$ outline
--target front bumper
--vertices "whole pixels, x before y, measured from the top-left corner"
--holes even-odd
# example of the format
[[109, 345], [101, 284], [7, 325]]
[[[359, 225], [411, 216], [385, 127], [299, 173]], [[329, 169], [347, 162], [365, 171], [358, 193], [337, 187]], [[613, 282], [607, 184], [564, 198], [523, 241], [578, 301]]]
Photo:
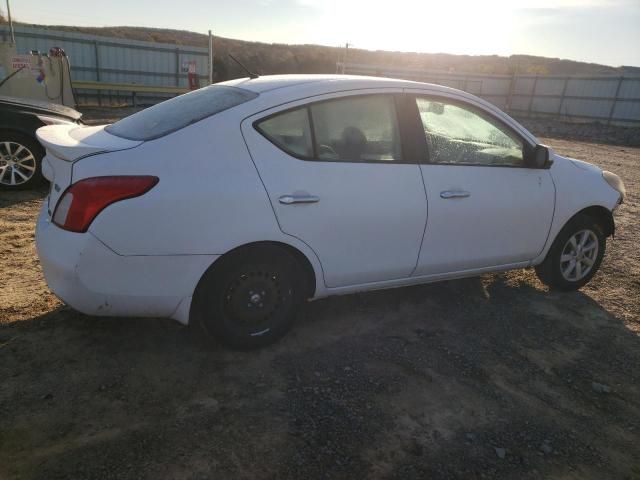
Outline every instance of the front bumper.
[[72, 308], [89, 315], [108, 316], [129, 316], [173, 318], [183, 323], [188, 323], [189, 308], [192, 294], [201, 276], [218, 256], [212, 255], [121, 256], [112, 251], [91, 233], [72, 233], [59, 228], [50, 221], [45, 200], [36, 225], [36, 246], [46, 281], [52, 292]]

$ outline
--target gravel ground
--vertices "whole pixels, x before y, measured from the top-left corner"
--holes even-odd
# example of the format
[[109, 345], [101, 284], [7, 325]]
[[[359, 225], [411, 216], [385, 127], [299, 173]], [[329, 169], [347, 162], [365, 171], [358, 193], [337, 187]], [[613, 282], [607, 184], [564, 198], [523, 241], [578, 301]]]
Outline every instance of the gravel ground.
[[439, 479], [468, 478], [640, 479], [640, 288], [639, 215], [640, 149], [544, 138], [561, 153], [594, 162], [623, 176], [630, 197], [617, 216], [618, 230], [596, 278], [580, 292], [565, 294], [549, 292], [529, 269], [457, 281], [326, 299], [306, 304], [293, 332], [275, 346], [251, 353], [234, 352], [205, 344], [176, 322], [156, 319], [90, 318], [63, 306], [45, 287], [33, 244], [34, 220], [45, 192], [0, 193], [0, 478], [154, 478], [358, 478]]

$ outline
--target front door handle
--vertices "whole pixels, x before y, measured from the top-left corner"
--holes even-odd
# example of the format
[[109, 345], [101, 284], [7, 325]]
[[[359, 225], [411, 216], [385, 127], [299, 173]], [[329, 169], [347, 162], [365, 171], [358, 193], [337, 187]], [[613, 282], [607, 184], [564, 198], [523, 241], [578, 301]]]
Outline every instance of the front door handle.
[[279, 201], [281, 204], [288, 205], [300, 203], [315, 203], [319, 202], [320, 198], [314, 195], [284, 195], [279, 197]]
[[446, 190], [448, 191], [444, 191], [440, 192], [440, 197], [444, 199], [462, 198], [466, 198], [470, 196], [470, 192], [466, 191], [461, 191]]

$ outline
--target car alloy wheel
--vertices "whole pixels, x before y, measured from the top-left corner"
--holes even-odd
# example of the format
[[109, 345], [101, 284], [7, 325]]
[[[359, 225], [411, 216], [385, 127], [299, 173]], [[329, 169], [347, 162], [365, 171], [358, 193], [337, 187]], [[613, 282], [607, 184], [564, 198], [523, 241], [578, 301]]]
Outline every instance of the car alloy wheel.
[[12, 141], [0, 142], [0, 184], [11, 187], [15, 187], [27, 183], [35, 175], [37, 167], [36, 159], [33, 153], [25, 146], [19, 143]]
[[586, 229], [577, 232], [568, 239], [563, 248], [560, 258], [560, 270], [565, 280], [572, 282], [580, 281], [590, 273], [595, 263], [598, 256], [599, 244], [598, 238], [593, 231]]

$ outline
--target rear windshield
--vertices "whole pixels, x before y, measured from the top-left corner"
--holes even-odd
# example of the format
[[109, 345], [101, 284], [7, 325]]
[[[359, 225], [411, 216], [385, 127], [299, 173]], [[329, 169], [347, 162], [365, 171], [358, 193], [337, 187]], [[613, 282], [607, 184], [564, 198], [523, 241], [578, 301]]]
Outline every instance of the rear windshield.
[[106, 131], [113, 135], [132, 140], [144, 141], [154, 139], [168, 134], [210, 116], [256, 98], [259, 94], [243, 89], [234, 87], [218, 85], [211, 85], [163, 102], [124, 118], [106, 127]]

